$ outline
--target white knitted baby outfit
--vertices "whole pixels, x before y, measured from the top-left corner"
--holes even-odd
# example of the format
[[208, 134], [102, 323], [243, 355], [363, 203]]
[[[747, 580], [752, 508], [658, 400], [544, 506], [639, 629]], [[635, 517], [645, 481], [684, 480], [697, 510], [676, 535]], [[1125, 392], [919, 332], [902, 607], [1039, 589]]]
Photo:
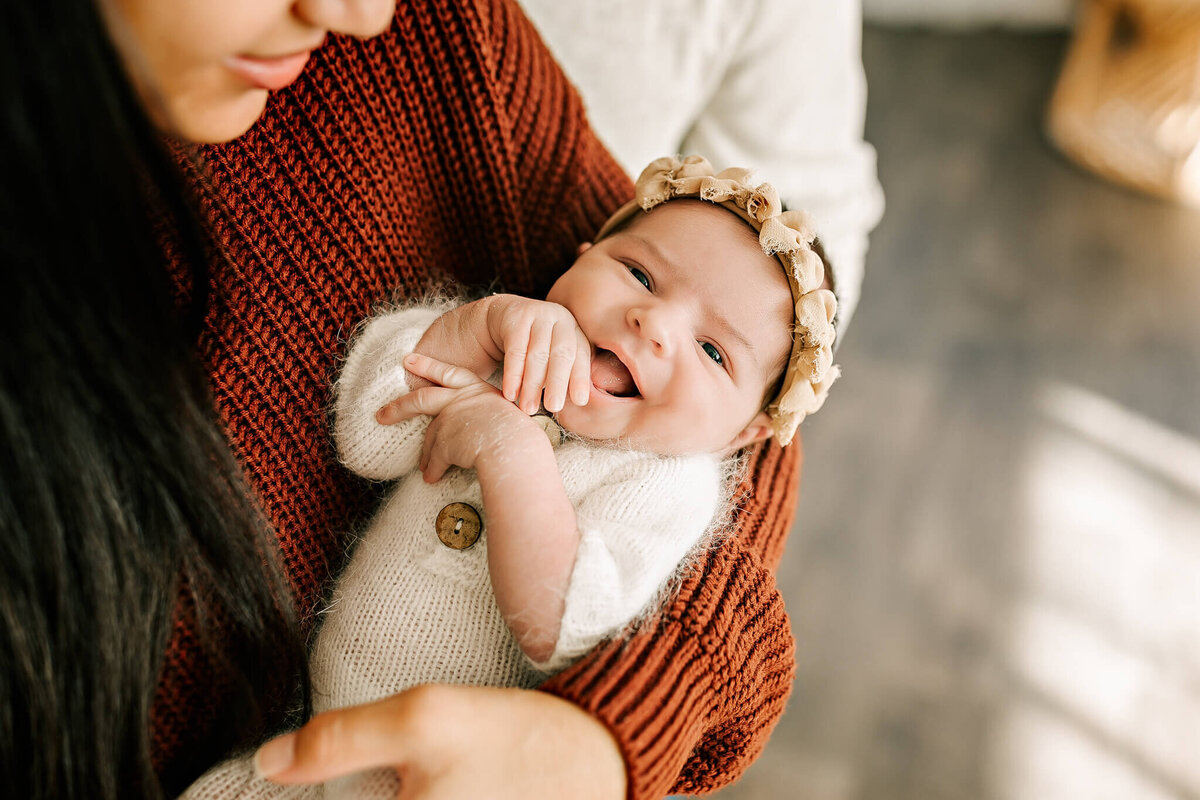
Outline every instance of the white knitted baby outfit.
[[[713, 455], [666, 457], [591, 443], [569, 436], [554, 450], [563, 484], [573, 506], [581, 536], [555, 651], [545, 663], [532, 663], [524, 654], [502, 619], [491, 589], [487, 560], [487, 516], [474, 470], [451, 469], [437, 484], [427, 484], [416, 468], [429, 418], [421, 417], [389, 427], [375, 422], [376, 410], [409, 390], [402, 361], [445, 308], [420, 305], [373, 318], [354, 343], [336, 387], [334, 438], [344, 465], [367, 478], [397, 482], [362, 535], [324, 613], [311, 658], [314, 712], [374, 701], [423, 682], [532, 687], [622, 629], [648, 609], [713, 523], [723, 491], [720, 460]], [[395, 798], [398, 780], [393, 772], [380, 770], [318, 787], [282, 787], [254, 778], [249, 756], [221, 763], [190, 787], [184, 798]], [[475, 546], [459, 551], [443, 544], [434, 526], [438, 513], [452, 503], [465, 503], [479, 513], [483, 529]]]

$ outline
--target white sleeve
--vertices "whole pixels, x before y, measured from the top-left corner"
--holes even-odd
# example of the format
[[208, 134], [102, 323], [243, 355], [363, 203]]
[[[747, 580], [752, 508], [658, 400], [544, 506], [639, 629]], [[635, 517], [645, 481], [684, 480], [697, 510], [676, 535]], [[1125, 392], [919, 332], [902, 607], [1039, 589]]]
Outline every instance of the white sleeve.
[[704, 154], [717, 169], [735, 165], [761, 169], [762, 177], [773, 183], [788, 207], [810, 211], [832, 267], [832, 279], [839, 302], [838, 327], [842, 333], [856, 308], [861, 288], [868, 233], [883, 215], [883, 195], [877, 179], [874, 149], [863, 139], [867, 85], [861, 61], [861, 4], [826, 0], [738, 0], [749, 23], [719, 84], [681, 144], [679, 152]]
[[868, 234], [882, 215], [883, 195], [876, 176], [875, 151], [863, 138], [867, 85], [861, 61], [861, 4], [853, 0], [653, 0], [520, 0], [583, 97], [593, 128], [629, 173], [636, 177], [652, 159], [671, 154], [701, 154], [719, 169], [731, 166], [756, 168], [774, 184], [789, 207], [811, 211], [830, 261], [839, 302], [838, 325], [843, 332], [859, 299]]
[[719, 466], [711, 460], [692, 458], [658, 458], [648, 457], [621, 468], [575, 503], [576, 518], [581, 537], [565, 601], [558, 642], [550, 660], [534, 665], [547, 672], [560, 670], [638, 617], [657, 596], [711, 524], [721, 495]]
[[365, 477], [376, 480], [393, 479], [412, 471], [417, 465], [429, 417], [421, 416], [393, 425], [379, 425], [374, 416], [384, 404], [410, 391], [402, 359], [413, 351], [423, 334], [446, 309], [442, 307], [421, 306], [385, 313], [370, 320], [352, 344], [344, 366], [334, 388], [334, 415], [333, 436], [339, 458], [348, 468]]

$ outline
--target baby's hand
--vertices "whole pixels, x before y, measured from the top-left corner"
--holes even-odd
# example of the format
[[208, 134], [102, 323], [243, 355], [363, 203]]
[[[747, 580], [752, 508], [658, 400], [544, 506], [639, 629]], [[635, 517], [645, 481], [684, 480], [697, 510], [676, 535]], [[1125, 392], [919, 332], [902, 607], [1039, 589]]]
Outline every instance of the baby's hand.
[[573, 404], [582, 406], [587, 403], [591, 388], [590, 367], [591, 345], [569, 311], [561, 305], [512, 295], [498, 295], [490, 299], [487, 322], [490, 335], [503, 352], [502, 395], [527, 414], [536, 414], [541, 401], [550, 412], [562, 411], [568, 395]]
[[545, 439], [540, 429], [498, 393], [494, 387], [467, 369], [451, 365], [423, 355], [411, 354], [404, 358], [404, 366], [411, 373], [435, 384], [406, 393], [377, 411], [376, 420], [382, 425], [392, 424], [420, 415], [433, 416], [426, 433], [419, 465], [426, 481], [432, 483], [440, 479], [449, 467], [476, 468], [478, 459], [485, 453], [501, 453], [519, 447], [523, 438], [537, 442]]

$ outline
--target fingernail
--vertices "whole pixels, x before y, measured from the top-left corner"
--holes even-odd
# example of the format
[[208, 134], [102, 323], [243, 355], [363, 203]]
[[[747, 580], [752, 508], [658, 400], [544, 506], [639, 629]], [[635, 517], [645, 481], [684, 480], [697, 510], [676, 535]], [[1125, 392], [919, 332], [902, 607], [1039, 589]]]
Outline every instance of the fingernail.
[[391, 419], [390, 406], [386, 406], [377, 410], [375, 417], [377, 423], [384, 425], [390, 424], [392, 420]]
[[294, 760], [296, 738], [294, 734], [287, 734], [271, 741], [259, 748], [254, 757], [253, 762], [256, 774], [260, 777], [268, 777], [278, 774], [291, 766]]

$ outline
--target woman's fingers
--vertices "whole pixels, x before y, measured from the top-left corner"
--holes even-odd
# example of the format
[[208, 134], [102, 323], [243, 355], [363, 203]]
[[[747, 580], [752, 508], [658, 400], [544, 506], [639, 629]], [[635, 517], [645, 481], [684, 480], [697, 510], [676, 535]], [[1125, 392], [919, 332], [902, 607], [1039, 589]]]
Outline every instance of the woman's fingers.
[[[401, 797], [423, 800], [459, 800], [478, 796], [496, 800], [619, 800], [626, 796], [626, 774], [620, 750], [603, 724], [573, 704], [542, 692], [503, 688], [425, 685], [414, 688], [375, 703], [321, 714], [295, 733], [265, 744], [254, 757], [257, 770], [274, 782], [288, 784], [319, 783], [356, 772], [381, 767], [395, 768], [401, 777]], [[487, 743], [476, 747], [458, 746], [464, 742]]]
[[386, 698], [375, 703], [328, 712], [315, 717], [299, 730], [275, 739], [262, 746], [254, 756], [255, 769], [261, 775], [281, 784], [316, 784], [372, 768], [403, 765], [411, 758], [414, 748], [413, 711], [405, 709], [411, 694], [406, 692]]

